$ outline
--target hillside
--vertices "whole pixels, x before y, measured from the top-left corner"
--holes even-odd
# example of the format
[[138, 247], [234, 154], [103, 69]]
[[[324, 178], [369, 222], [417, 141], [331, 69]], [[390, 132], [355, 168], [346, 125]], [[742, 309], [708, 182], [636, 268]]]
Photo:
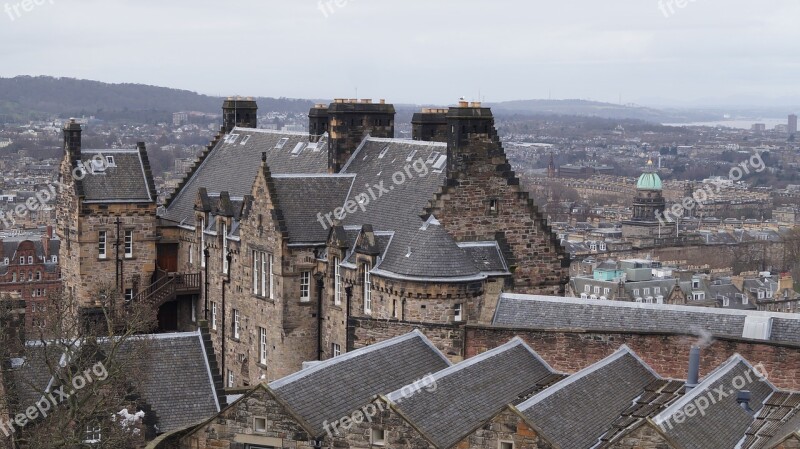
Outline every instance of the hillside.
[[487, 104], [498, 113], [532, 114], [539, 115], [588, 116], [610, 119], [637, 119], [657, 123], [711, 120], [719, 117], [698, 112], [685, 110], [673, 110], [667, 111], [634, 105], [622, 105], [583, 100], [517, 100]]
[[[212, 113], [219, 113], [223, 98], [198, 94], [190, 91], [137, 84], [112, 84], [95, 81], [66, 78], [19, 76], [12, 78], [0, 78], [0, 122], [66, 116], [95, 116], [99, 119], [149, 121], [156, 119], [162, 120], [171, 118], [171, 113], [179, 111], [196, 111]], [[260, 109], [304, 113], [313, 105], [313, 101], [281, 98], [257, 98]]]

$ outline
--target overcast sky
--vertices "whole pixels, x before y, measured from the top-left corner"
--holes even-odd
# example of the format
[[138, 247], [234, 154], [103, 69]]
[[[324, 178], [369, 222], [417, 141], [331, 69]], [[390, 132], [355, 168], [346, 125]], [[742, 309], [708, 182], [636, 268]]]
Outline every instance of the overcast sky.
[[[0, 76], [33, 75], [66, 76], [112, 82], [133, 82], [187, 89], [214, 95], [242, 95], [311, 98], [355, 97], [385, 99], [397, 103], [451, 103], [461, 96], [488, 101], [540, 98], [579, 98], [605, 101], [656, 105], [705, 102], [800, 103], [800, 0], [660, 0], [629, 0], [341, 0], [322, 3], [318, 0], [238, 0], [229, 2], [202, 0], [28, 0], [43, 3], [26, 12], [20, 0], [0, 0]], [[681, 9], [676, 2], [689, 2]]]

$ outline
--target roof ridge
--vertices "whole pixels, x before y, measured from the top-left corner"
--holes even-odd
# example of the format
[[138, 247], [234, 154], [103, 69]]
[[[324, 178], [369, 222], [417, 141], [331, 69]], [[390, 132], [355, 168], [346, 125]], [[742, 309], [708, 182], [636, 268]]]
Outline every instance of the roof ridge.
[[267, 384], [270, 388], [276, 391], [282, 387], [335, 365], [342, 363], [347, 361], [415, 338], [419, 338], [444, 358], [440, 351], [435, 347], [419, 329], [414, 329], [413, 331], [384, 341], [349, 352], [339, 356], [328, 359], [308, 368], [296, 372]]

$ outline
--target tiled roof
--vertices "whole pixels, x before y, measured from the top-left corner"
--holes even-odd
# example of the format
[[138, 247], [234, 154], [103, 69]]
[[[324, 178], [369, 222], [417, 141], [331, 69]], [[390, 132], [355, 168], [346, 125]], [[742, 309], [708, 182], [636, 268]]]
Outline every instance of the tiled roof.
[[[361, 194], [370, 195], [370, 202], [361, 210], [346, 217], [343, 224], [349, 226], [372, 225], [375, 231], [394, 231], [394, 236], [382, 262], [378, 268], [386, 275], [433, 278], [452, 277], [477, 277], [481, 274], [470, 258], [442, 228], [434, 221], [427, 223], [420, 217], [427, 203], [444, 183], [445, 177], [443, 170], [436, 169], [446, 158], [446, 145], [442, 143], [372, 138], [366, 138], [341, 172], [355, 174], [356, 178], [350, 198], [357, 201]], [[379, 184], [388, 191], [380, 194]]]
[[479, 271], [489, 273], [509, 273], [508, 266], [496, 241], [490, 241], [488, 242], [471, 242], [459, 243], [458, 246], [464, 250], [475, 266]]
[[278, 204], [283, 214], [289, 234], [289, 243], [324, 243], [330, 231], [330, 224], [324, 216], [328, 214], [333, 214], [336, 209], [344, 206], [348, 193], [352, 188], [355, 176], [351, 175], [329, 175], [319, 176], [297, 175], [272, 175], [277, 195]]
[[[157, 194], [152, 191], [152, 176], [148, 177], [149, 168], [137, 149], [129, 150], [118, 150], [84, 150], [81, 155], [81, 159], [85, 167], [105, 167], [102, 171], [94, 170], [87, 171], [81, 182], [86, 201], [93, 202], [154, 202]], [[104, 161], [108, 157], [113, 158], [113, 165]], [[102, 156], [104, 163], [96, 163], [100, 160], [97, 155]], [[93, 162], [96, 157], [97, 161]]]
[[612, 422], [631, 406], [634, 401], [644, 393], [646, 387], [659, 378], [648, 366], [631, 351], [625, 345], [616, 353], [552, 386], [517, 406], [520, 412], [538, 429], [546, 440], [562, 448], [585, 449], [593, 447], [608, 430]]
[[633, 404], [611, 423], [610, 429], [600, 438], [602, 442], [599, 448], [606, 448], [611, 447], [623, 436], [627, 433], [646, 423], [647, 419], [655, 416], [681, 397], [685, 390], [685, 382], [677, 380], [655, 379], [645, 387], [643, 394], [634, 400]]
[[740, 449], [770, 449], [790, 435], [800, 430], [800, 393], [793, 393], [777, 391], [768, 398], [745, 434], [746, 436]]
[[800, 316], [793, 314], [721, 309], [698, 307], [636, 303], [617, 301], [587, 300], [561, 297], [509, 294], [501, 294], [492, 324], [499, 326], [548, 329], [582, 329], [613, 331], [664, 332], [682, 334], [709, 333], [716, 336], [742, 338], [747, 317], [771, 318], [771, 330], [768, 341], [800, 343]]
[[[158, 419], [156, 424], [160, 432], [168, 432], [209, 417], [219, 412], [215, 389], [206, 359], [206, 354], [199, 332], [189, 333], [163, 334], [141, 338], [131, 338], [123, 342], [118, 348], [116, 363], [140, 374], [134, 381], [133, 389], [152, 409]], [[12, 388], [19, 400], [19, 404], [26, 407], [39, 399], [51, 380], [50, 371], [44, 364], [44, 352], [37, 343], [32, 343], [25, 365], [11, 373]], [[54, 361], [62, 360], [62, 353], [58, 346], [50, 345], [48, 358]]]
[[[653, 418], [653, 422], [660, 427], [669, 439], [677, 443], [681, 449], [729, 449], [737, 446], [754, 420], [753, 416], [742, 408], [737, 402], [738, 390], [747, 390], [753, 393], [749, 405], [757, 413], [775, 389], [769, 382], [760, 379], [751, 365], [737, 354], [716, 370], [705, 377], [700, 384]], [[702, 414], [695, 413], [701, 397], [705, 398], [707, 403]], [[689, 405], [695, 409], [693, 416], [689, 417]]]
[[407, 419], [440, 449], [450, 448], [464, 438], [476, 428], [492, 417], [508, 404], [518, 402], [519, 398], [537, 387], [538, 383], [556, 373], [518, 337], [508, 343], [434, 374], [431, 387], [419, 388], [414, 385], [408, 385], [391, 393], [387, 397], [402, 414]]
[[250, 194], [257, 172], [261, 166], [262, 152], [266, 152], [268, 166], [272, 174], [326, 173], [327, 169], [327, 144], [324, 140], [315, 144], [309, 144], [309, 134], [246, 128], [235, 128], [230, 135], [219, 141], [172, 199], [162, 218], [187, 225], [194, 225], [194, 204], [199, 187], [204, 187], [210, 192], [228, 191], [232, 197], [242, 197]]
[[334, 422], [349, 415], [358, 408], [366, 404], [377, 394], [385, 394], [450, 366], [449, 362], [420, 331], [414, 331], [408, 334], [350, 352], [325, 361], [269, 384], [274, 393], [306, 422], [315, 437], [324, 434], [323, 422]]

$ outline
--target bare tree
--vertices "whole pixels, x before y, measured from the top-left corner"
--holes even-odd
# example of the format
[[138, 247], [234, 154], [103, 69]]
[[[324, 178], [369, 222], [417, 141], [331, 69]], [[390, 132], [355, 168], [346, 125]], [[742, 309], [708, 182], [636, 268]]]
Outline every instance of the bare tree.
[[[37, 307], [34, 326], [29, 326], [23, 341], [18, 341], [16, 353], [9, 354], [11, 362], [3, 373], [8, 389], [9, 407], [13, 415], [11, 424], [0, 416], [0, 424], [7, 422], [6, 429], [13, 425], [11, 436], [15, 448], [55, 449], [60, 448], [140, 448], [151, 434], [149, 426], [153, 417], [148, 416], [149, 408], [137, 393], [140, 381], [147, 375], [151, 341], [145, 334], [153, 330], [156, 319], [153, 304], [126, 302], [112, 286], [97, 287], [94, 297], [98, 298], [90, 313], [79, 307], [74, 297], [68, 293], [55, 294]], [[5, 436], [0, 426], [0, 439]]]

